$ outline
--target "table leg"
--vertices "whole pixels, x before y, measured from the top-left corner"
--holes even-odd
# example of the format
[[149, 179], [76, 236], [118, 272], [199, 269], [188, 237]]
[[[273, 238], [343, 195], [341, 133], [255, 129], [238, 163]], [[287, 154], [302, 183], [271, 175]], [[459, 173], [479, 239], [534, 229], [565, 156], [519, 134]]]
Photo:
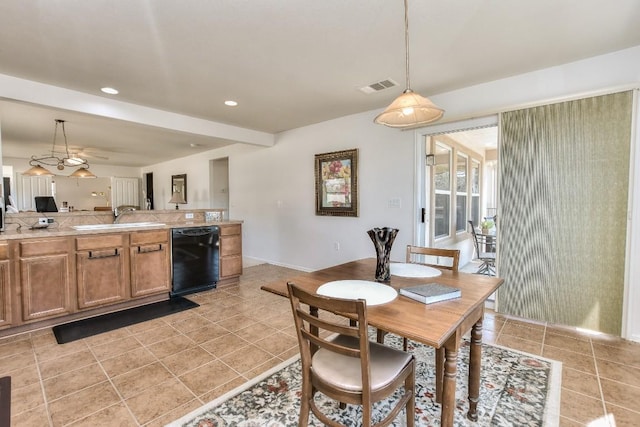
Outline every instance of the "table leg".
[[436, 403], [442, 403], [442, 394], [444, 369], [445, 351], [444, 346], [435, 350], [435, 372], [436, 394]]
[[452, 427], [454, 419], [456, 380], [458, 345], [455, 341], [457, 340], [457, 336], [454, 335], [453, 340], [450, 340], [445, 346], [445, 352], [442, 399], [441, 418], [441, 427]]
[[473, 325], [471, 332], [469, 371], [468, 387], [469, 395], [469, 410], [467, 414], [467, 418], [473, 421], [477, 421], [478, 417], [477, 410], [477, 406], [479, 398], [480, 387], [480, 383], [482, 343], [482, 325], [483, 319], [481, 318]]

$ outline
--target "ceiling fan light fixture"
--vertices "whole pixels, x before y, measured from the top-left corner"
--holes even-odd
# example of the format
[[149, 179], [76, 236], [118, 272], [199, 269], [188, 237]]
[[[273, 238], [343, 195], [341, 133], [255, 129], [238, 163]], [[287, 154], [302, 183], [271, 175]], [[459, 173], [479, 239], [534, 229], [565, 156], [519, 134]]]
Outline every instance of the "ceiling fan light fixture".
[[[72, 177], [83, 178], [96, 178], [96, 176], [88, 170], [89, 164], [87, 160], [79, 157], [70, 155], [67, 140], [65, 126], [65, 120], [56, 119], [51, 154], [48, 156], [42, 156], [40, 157], [32, 156], [29, 162], [31, 168], [23, 173], [23, 175], [30, 176], [52, 176], [56, 175], [42, 166], [55, 166], [57, 170], [62, 171], [67, 167], [82, 166], [70, 176]], [[58, 125], [61, 125], [64, 138], [64, 157], [58, 157], [55, 152]]]
[[404, 128], [428, 124], [438, 120], [444, 115], [444, 110], [436, 105], [427, 98], [420, 95], [412, 91], [410, 87], [410, 80], [409, 41], [408, 18], [408, 1], [404, 0], [405, 28], [405, 49], [406, 59], [405, 63], [406, 81], [406, 90], [392, 102], [382, 113], [375, 117], [374, 123], [396, 128]]
[[85, 163], [85, 160], [81, 158], [76, 156], [73, 156], [69, 158], [67, 160], [68, 165], [77, 166]]

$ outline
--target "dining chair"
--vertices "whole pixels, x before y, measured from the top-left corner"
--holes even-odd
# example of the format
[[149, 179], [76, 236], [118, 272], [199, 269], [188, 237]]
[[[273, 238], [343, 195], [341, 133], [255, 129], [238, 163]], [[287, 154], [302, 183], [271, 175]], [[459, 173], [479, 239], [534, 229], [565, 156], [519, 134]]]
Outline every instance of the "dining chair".
[[[287, 284], [300, 349], [302, 368], [302, 390], [299, 426], [308, 426], [309, 410], [325, 425], [336, 427], [344, 426], [321, 411], [314, 401], [314, 396], [317, 391], [338, 402], [362, 406], [362, 422], [351, 421], [357, 425], [372, 426], [372, 405], [394, 394], [399, 388], [404, 387], [398, 402], [375, 426], [380, 427], [390, 425], [402, 409], [406, 409], [406, 423], [408, 427], [415, 427], [415, 359], [413, 355], [368, 340], [368, 327], [366, 301], [362, 299], [352, 300], [328, 297], [309, 293], [292, 283]], [[317, 316], [304, 310], [306, 305], [318, 310]], [[357, 319], [356, 326], [350, 325], [348, 319]]]
[[470, 219], [468, 222], [470, 227], [475, 249], [476, 259], [481, 261], [481, 264], [476, 273], [479, 274], [485, 274], [491, 276], [496, 276], [496, 270], [495, 264], [496, 260], [496, 237], [483, 234], [478, 234], [473, 223]]
[[[413, 263], [451, 270], [457, 273], [459, 265], [460, 251], [453, 249], [436, 248], [407, 245], [406, 254], [406, 263]], [[379, 329], [377, 331], [377, 342], [383, 344], [387, 332]], [[403, 350], [408, 351], [408, 342], [407, 338], [403, 338]], [[425, 256], [430, 257], [438, 257], [434, 262], [425, 262], [433, 258], [421, 258]], [[446, 260], [448, 264], [439, 264], [442, 259]]]
[[[423, 247], [408, 245], [406, 252], [406, 263], [414, 263], [446, 269], [454, 271], [458, 271], [460, 252], [459, 250], [438, 248]], [[422, 260], [424, 256], [431, 257], [437, 257], [436, 262], [429, 262], [430, 258], [426, 258], [427, 261]], [[440, 264], [441, 258], [447, 260], [447, 264]]]

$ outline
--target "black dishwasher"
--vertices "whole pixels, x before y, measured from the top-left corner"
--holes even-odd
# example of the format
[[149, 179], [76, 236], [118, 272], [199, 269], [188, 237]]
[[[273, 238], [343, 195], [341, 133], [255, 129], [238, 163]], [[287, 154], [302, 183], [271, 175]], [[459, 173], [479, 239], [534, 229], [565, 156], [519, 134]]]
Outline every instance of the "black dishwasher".
[[219, 226], [207, 226], [205, 227], [198, 227], [176, 228], [172, 229], [172, 287], [171, 296], [183, 295], [208, 289], [215, 287], [219, 277]]

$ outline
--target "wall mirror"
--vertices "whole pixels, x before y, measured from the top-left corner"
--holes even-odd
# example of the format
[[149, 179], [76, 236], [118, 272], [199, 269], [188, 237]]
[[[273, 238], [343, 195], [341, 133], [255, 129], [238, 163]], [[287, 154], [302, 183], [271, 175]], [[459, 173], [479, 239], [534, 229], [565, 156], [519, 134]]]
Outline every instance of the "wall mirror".
[[186, 174], [181, 174], [179, 175], [172, 175], [172, 194], [177, 192], [181, 194], [185, 202], [187, 202], [187, 178]]

